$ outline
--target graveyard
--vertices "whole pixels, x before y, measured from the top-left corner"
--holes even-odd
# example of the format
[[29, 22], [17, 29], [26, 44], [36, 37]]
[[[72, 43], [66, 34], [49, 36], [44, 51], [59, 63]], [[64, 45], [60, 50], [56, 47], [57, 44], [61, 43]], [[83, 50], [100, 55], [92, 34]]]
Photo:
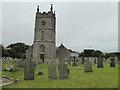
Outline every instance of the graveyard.
[[[66, 64], [69, 71], [68, 78], [64, 79], [60, 79], [59, 77], [55, 78], [56, 79], [49, 78], [48, 71], [49, 64], [39, 64], [34, 67], [34, 80], [24, 80], [24, 67], [15, 67], [19, 70], [15, 72], [4, 71], [3, 70], [2, 75], [6, 75], [6, 76], [14, 79], [14, 80], [18, 79], [18, 81], [12, 84], [5, 86], [2, 87], [5, 88], [117, 88], [118, 86], [118, 65], [117, 63], [115, 67], [110, 67], [110, 65], [109, 61], [105, 61], [103, 62], [104, 68], [97, 68], [97, 64], [92, 64], [92, 72], [85, 72], [84, 70], [84, 66], [83, 64], [79, 64], [76, 66], [68, 65]], [[42, 74], [40, 75], [38, 75], [38, 72], [42, 72]], [[56, 67], [57, 71], [55, 72], [58, 72], [58, 67]], [[58, 66], [57, 64], [56, 66]]]
[[[0, 88], [2, 86], [2, 88], [118, 88], [118, 66], [120, 62], [119, 63], [120, 53], [115, 50], [114, 50], [115, 48], [112, 49], [113, 46], [112, 47], [109, 47], [109, 42], [108, 45], [106, 44], [106, 46], [99, 46], [99, 44], [103, 44], [102, 38], [101, 38], [100, 42], [98, 41], [100, 39], [96, 40], [97, 41], [97, 44], [95, 46], [98, 45], [97, 47], [95, 47], [96, 49], [92, 49], [91, 46], [87, 49], [84, 48], [88, 47], [89, 45], [92, 45], [90, 43], [92, 43], [90, 40], [97, 38], [98, 36], [97, 35], [101, 35], [100, 37], [102, 37], [102, 35], [99, 32], [97, 34], [93, 33], [96, 36], [94, 38], [91, 39], [89, 36], [87, 37], [86, 31], [90, 31], [90, 33], [88, 32], [87, 33], [92, 35], [92, 32], [89, 30], [89, 28], [86, 28], [86, 31], [84, 31], [85, 33], [81, 33], [81, 35], [79, 35], [78, 33], [75, 34], [73, 33], [73, 30], [75, 30], [75, 28], [72, 30], [72, 34], [69, 36], [72, 37], [72, 34], [75, 37], [77, 34], [80, 36], [80, 37], [77, 37], [76, 40], [79, 40], [79, 41], [72, 40], [74, 41], [74, 44], [77, 43], [77, 47], [73, 45], [73, 47], [72, 44], [73, 42], [71, 42], [67, 35], [69, 35], [69, 33], [68, 33], [65, 35], [67, 39], [66, 39], [67, 44], [69, 42], [69, 44], [71, 44], [71, 48], [68, 48], [67, 47], [63, 45], [63, 43], [59, 46], [56, 44], [56, 15], [57, 13], [54, 11], [53, 4], [51, 4], [49, 10], [45, 12], [42, 12], [40, 7], [39, 7], [39, 5], [36, 7], [36, 13], [35, 13], [34, 38], [31, 45], [27, 45], [25, 43], [21, 43], [19, 42], [14, 44], [13, 43], [8, 46], [4, 47], [4, 45], [0, 45], [0, 49], [1, 49], [2, 53], [0, 51], [2, 58], [0, 57], [0, 63], [2, 61], [2, 64], [0, 65], [2, 67], [2, 69], [0, 68], [2, 70], [2, 76], [0, 76], [0, 81], [2, 81], [2, 84], [0, 84]], [[80, 31], [82, 26], [82, 29], [84, 30], [84, 27], [88, 27], [86, 25], [80, 26], [80, 29], [78, 29]], [[80, 42], [79, 38], [81, 38], [82, 40], [85, 41], [85, 44], [83, 44]], [[76, 27], [77, 24], [74, 23], [75, 25], [70, 25], [68, 23], [69, 26]], [[64, 37], [62, 38], [62, 34], [59, 33], [61, 35], [60, 38], [61, 40], [64, 39]], [[88, 41], [87, 40], [86, 41], [84, 40], [85, 37], [89, 38]], [[86, 19], [85, 23], [92, 20]], [[72, 14], [70, 13], [70, 17], [69, 18], [73, 18]], [[79, 16], [79, 14], [75, 13], [75, 15]], [[81, 35], [85, 35], [85, 37], [81, 37]], [[106, 51], [107, 50], [106, 47], [107, 47], [110, 51]], [[79, 20], [79, 22], [82, 21], [82, 23], [84, 22], [82, 20]], [[30, 26], [26, 23], [25, 25], [28, 25], [28, 27]], [[105, 31], [100, 28], [101, 31]], [[62, 33], [64, 33], [64, 28], [63, 30]], [[28, 33], [26, 33], [25, 38]], [[88, 44], [86, 42], [91, 42]], [[76, 48], [76, 49], [73, 49], [72, 47]], [[59, 14], [59, 10], [57, 11], [58, 13]], [[13, 34], [14, 38], [16, 37]], [[105, 52], [102, 52], [105, 49]], [[17, 31], [19, 28], [17, 27]], [[108, 41], [106, 38], [105, 40]], [[103, 47], [103, 49], [101, 48], [100, 47]], [[86, 14], [86, 15], [89, 15], [89, 14]], [[96, 19], [97, 21], [100, 21]], [[59, 29], [59, 30], [62, 30], [62, 29]], [[97, 29], [95, 29], [95, 32]], [[78, 42], [81, 44], [78, 44]], [[82, 10], [83, 12], [84, 10]], [[59, 15], [57, 15], [58, 17]], [[63, 18], [61, 20], [63, 20]], [[74, 20], [72, 22], [74, 22]], [[63, 21], [61, 23], [63, 23]], [[70, 20], [69, 22], [71, 22]], [[16, 26], [15, 24], [14, 26]], [[66, 33], [67, 31], [65, 31]], [[75, 31], [76, 33], [77, 31]], [[111, 39], [109, 39], [111, 41]], [[64, 42], [64, 40], [62, 42]], [[84, 49], [82, 49], [83, 47]], [[100, 49], [98, 49], [99, 47]], [[30, 8], [29, 9], [31, 10]], [[65, 10], [68, 11], [68, 10]], [[7, 14], [4, 14], [7, 15]], [[62, 14], [60, 15], [61, 16]], [[106, 28], [105, 28], [106, 31]], [[17, 42], [17, 41], [14, 41]], [[81, 51], [80, 48], [81, 48]], [[1, 75], [1, 72], [0, 72]], [[91, 22], [89, 24], [90, 24]], [[20, 37], [21, 38], [21, 36]], [[28, 41], [28, 39], [27, 40]], [[110, 43], [111, 44], [111, 42]], [[94, 47], [94, 45], [93, 46]]]

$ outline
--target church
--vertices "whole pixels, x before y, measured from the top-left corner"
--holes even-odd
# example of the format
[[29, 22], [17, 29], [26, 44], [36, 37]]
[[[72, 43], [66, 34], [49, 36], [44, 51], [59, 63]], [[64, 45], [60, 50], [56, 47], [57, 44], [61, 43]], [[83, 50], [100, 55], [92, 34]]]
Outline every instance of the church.
[[[53, 12], [53, 7], [51, 3], [51, 6], [50, 6], [50, 11], [47, 12], [40, 12], [39, 6], [37, 7], [36, 17], [35, 17], [35, 28], [34, 28], [34, 42], [33, 42], [33, 45], [26, 51], [26, 57], [27, 59], [32, 58], [32, 60], [34, 60], [34, 61], [39, 62], [39, 61], [42, 61], [44, 63], [47, 60], [47, 61], [50, 61], [50, 60], [55, 60], [57, 57], [58, 59], [65, 59], [65, 58], [69, 57], [70, 54], [70, 51], [67, 48], [64, 47], [63, 44], [60, 45], [60, 47], [57, 48], [56, 46], [56, 15], [55, 15], [55, 11]], [[67, 55], [65, 57], [62, 56]], [[64, 53], [67, 53], [67, 54], [64, 54]], [[61, 56], [61, 54], [63, 55]], [[58, 53], [55, 53], [58, 52]], [[63, 58], [60, 57], [63, 57]]]

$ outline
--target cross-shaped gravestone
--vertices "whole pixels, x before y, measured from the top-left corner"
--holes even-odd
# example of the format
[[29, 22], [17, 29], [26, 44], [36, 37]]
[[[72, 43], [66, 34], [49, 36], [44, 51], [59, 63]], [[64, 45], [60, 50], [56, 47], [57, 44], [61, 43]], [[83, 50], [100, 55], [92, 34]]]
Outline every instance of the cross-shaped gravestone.
[[75, 56], [73, 58], [73, 62], [72, 66], [77, 66], [77, 60]]

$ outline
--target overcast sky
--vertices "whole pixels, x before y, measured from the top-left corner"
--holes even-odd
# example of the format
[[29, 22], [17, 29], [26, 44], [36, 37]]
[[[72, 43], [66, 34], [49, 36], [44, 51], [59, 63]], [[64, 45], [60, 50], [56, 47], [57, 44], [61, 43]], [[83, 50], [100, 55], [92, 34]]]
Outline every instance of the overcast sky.
[[[72, 2], [57, 2], [52, 4], [56, 13], [56, 46], [58, 46], [62, 43], [68, 48], [77, 51], [82, 52], [84, 48], [88, 48], [91, 46], [92, 48], [101, 50], [103, 52], [113, 52], [118, 51], [118, 9], [117, 2], [78, 2], [74, 3]], [[33, 3], [26, 2], [22, 3], [14, 3], [10, 2], [12, 3], [3, 3], [2, 8], [2, 36], [3, 34], [2, 43], [5, 47], [6, 46], [12, 43], [18, 42], [22, 42], [32, 46], [33, 42], [34, 34], [35, 16], [36, 10], [37, 5], [40, 5], [40, 11], [43, 12], [48, 12], [50, 9], [50, 4], [52, 3], [41, 3], [43, 2]]]

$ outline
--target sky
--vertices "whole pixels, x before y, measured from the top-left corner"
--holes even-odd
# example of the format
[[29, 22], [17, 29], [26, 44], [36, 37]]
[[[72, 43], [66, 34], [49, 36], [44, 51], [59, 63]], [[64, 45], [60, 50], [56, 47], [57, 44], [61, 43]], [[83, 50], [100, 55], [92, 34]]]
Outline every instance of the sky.
[[[60, 46], [61, 42], [63, 45], [69, 49], [76, 50], [74, 51], [82, 52], [85, 48], [89, 48], [89, 47], [93, 48], [97, 50], [101, 50], [103, 52], [117, 52], [118, 50], [118, 3], [116, 2], [52, 2], [56, 15], [56, 46]], [[51, 2], [18, 2], [6, 2], [2, 3], [2, 43], [5, 47], [12, 43], [21, 42], [31, 45], [33, 44], [34, 36], [35, 20], [35, 16], [37, 5], [40, 5], [40, 11], [43, 12], [47, 12], [50, 10], [50, 6]]]

